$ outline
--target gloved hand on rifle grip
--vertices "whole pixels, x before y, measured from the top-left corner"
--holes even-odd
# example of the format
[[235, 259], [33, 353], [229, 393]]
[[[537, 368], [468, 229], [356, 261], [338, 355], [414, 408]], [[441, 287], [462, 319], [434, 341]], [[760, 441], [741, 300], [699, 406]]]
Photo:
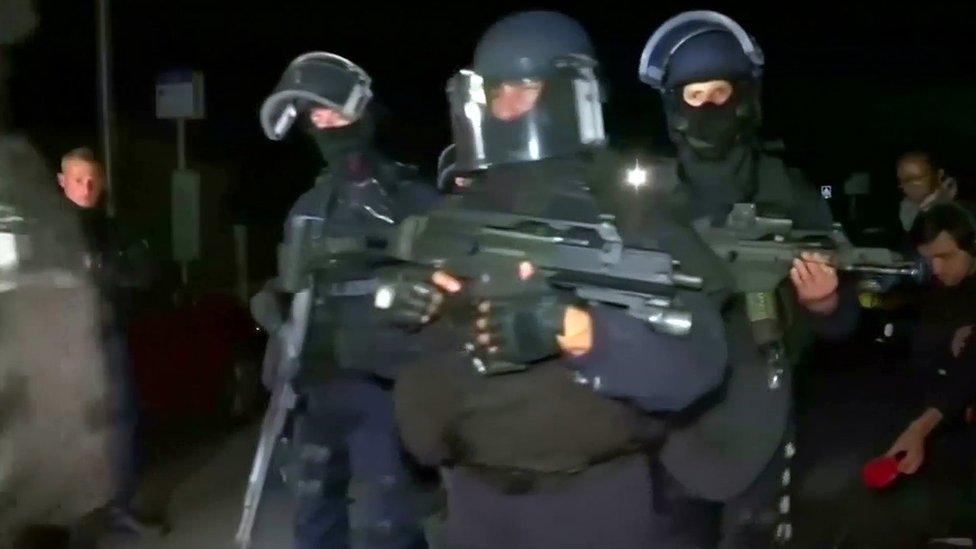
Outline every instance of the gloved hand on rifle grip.
[[379, 287], [375, 295], [374, 304], [376, 308], [386, 311], [388, 321], [392, 324], [411, 330], [416, 330], [436, 319], [444, 300], [444, 293], [455, 293], [462, 287], [459, 281], [443, 272], [427, 268], [414, 266], [398, 266], [383, 269], [378, 273]]
[[484, 300], [478, 304], [474, 329], [475, 334], [474, 343], [477, 351], [484, 357], [520, 364], [530, 364], [571, 350], [574, 345], [562, 341], [566, 329], [567, 315], [573, 305], [571, 301], [553, 292], [504, 299]]

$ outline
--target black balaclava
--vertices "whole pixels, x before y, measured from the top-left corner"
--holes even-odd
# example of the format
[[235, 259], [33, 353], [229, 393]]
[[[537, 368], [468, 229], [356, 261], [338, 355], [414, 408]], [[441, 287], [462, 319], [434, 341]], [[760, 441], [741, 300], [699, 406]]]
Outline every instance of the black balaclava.
[[[713, 222], [721, 225], [734, 203], [746, 200], [755, 192], [755, 161], [753, 154], [760, 117], [760, 82], [753, 74], [754, 66], [733, 34], [722, 31], [709, 31], [691, 38], [676, 50], [668, 64], [663, 97], [670, 135], [677, 148], [684, 179], [690, 183], [695, 199], [693, 203], [696, 216], [708, 216]], [[687, 83], [726, 80], [733, 84], [733, 94], [723, 106], [709, 103], [693, 108], [683, 100], [683, 88]]]
[[328, 129], [319, 129], [314, 126], [307, 115], [303, 119], [303, 129], [312, 138], [329, 168], [340, 172], [349, 171], [356, 171], [356, 165], [367, 156], [372, 149], [375, 132], [375, 119], [369, 107], [359, 120], [345, 127]]
[[[753, 65], [736, 38], [731, 33], [720, 31], [709, 31], [690, 38], [676, 50], [669, 61], [665, 78], [664, 106], [672, 140], [678, 147], [688, 149], [701, 159], [714, 161], [724, 159], [737, 145], [751, 142], [760, 119], [759, 82], [753, 75]], [[692, 107], [683, 100], [683, 88], [686, 84], [712, 80], [729, 80], [733, 86], [733, 94], [724, 105], [707, 104], [700, 107]]]

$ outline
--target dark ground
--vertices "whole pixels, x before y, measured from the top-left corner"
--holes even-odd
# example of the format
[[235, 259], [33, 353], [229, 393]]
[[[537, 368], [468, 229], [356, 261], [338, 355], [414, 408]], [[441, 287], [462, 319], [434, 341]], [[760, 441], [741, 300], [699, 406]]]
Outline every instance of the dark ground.
[[[939, 505], [930, 498], [950, 498], [938, 492], [920, 500], [919, 483], [903, 477], [887, 493], [872, 493], [860, 485], [860, 469], [867, 460], [884, 452], [914, 414], [919, 388], [906, 373], [903, 347], [876, 345], [864, 334], [858, 341], [819, 351], [820, 367], [808, 370], [800, 379], [798, 452], [795, 464], [795, 508], [797, 547], [823, 549], [831, 546], [846, 533], [850, 538], [875, 535], [869, 532], [892, 532], [891, 521], [906, 522], [893, 499], [908, 502], [908, 515], [924, 522], [927, 511]], [[141, 500], [147, 512], [170, 522], [173, 531], [163, 539], [147, 539], [138, 544], [108, 544], [107, 548], [229, 547], [237, 524], [247, 472], [257, 433], [256, 424], [230, 431], [200, 426], [156, 432], [152, 437], [146, 480]], [[268, 547], [287, 546], [289, 537], [289, 499], [279, 484], [273, 482], [258, 525], [258, 540], [275, 540]]]

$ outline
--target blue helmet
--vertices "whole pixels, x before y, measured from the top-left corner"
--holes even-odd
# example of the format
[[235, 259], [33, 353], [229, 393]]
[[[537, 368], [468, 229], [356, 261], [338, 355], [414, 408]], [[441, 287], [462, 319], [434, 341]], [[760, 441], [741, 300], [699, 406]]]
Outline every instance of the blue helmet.
[[761, 79], [764, 63], [764, 55], [755, 39], [731, 18], [713, 11], [688, 11], [680, 14], [668, 20], [657, 29], [646, 43], [640, 59], [639, 74], [641, 81], [661, 91], [669, 87], [695, 81], [726, 77], [747, 77], [757, 81]]
[[[604, 143], [601, 90], [596, 75], [597, 66], [591, 41], [580, 24], [566, 15], [549, 11], [530, 11], [513, 14], [498, 21], [486, 31], [476, 48], [472, 67], [461, 71], [448, 82], [447, 90], [452, 120], [457, 170], [469, 172], [506, 164], [528, 162], [573, 154]], [[524, 111], [507, 117], [494, 112], [493, 94], [507, 86], [531, 88], [535, 94]]]
[[475, 49], [472, 70], [486, 78], [518, 79], [523, 78], [538, 78], [553, 72], [556, 60], [567, 55], [580, 55], [595, 58], [594, 49], [587, 33], [577, 21], [561, 13], [550, 11], [526, 11], [510, 15], [493, 24], [484, 34]]
[[[693, 151], [699, 158], [716, 160], [726, 157], [736, 146], [754, 140], [761, 120], [760, 92], [764, 60], [762, 51], [754, 39], [737, 23], [725, 15], [711, 11], [689, 11], [668, 20], [652, 34], [642, 53], [639, 68], [640, 80], [661, 92], [671, 140], [680, 148]], [[684, 101], [683, 95], [685, 84], [723, 79], [732, 85], [732, 94], [727, 102], [721, 105], [707, 104], [693, 107]]]

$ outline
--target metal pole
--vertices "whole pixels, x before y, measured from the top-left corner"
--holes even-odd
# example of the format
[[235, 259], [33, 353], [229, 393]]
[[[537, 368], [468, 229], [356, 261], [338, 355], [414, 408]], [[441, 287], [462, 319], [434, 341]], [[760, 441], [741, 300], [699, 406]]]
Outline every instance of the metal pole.
[[[177, 169], [180, 171], [186, 170], [186, 143], [185, 126], [186, 120], [183, 118], [177, 118]], [[189, 260], [185, 260], [181, 262], [181, 274], [184, 287], [188, 286], [189, 282]]]
[[98, 57], [98, 78], [100, 127], [106, 187], [108, 214], [115, 217], [114, 180], [112, 125], [113, 116], [111, 96], [110, 55], [111, 48], [110, 35], [110, 0], [96, 0], [98, 43], [97, 51]]
[[186, 145], [185, 124], [186, 122], [184, 118], [177, 118], [177, 168], [180, 170], [186, 170]]

